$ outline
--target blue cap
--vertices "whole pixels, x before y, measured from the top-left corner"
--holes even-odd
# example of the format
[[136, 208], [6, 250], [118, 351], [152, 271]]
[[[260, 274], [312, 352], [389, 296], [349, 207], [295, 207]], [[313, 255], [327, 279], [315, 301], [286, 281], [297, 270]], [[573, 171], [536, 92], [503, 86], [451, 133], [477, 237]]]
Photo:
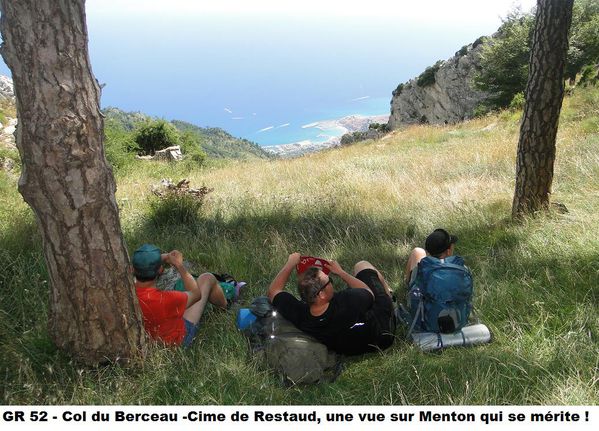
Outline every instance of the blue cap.
[[144, 244], [135, 251], [132, 258], [132, 263], [134, 270], [136, 276], [148, 279], [153, 279], [157, 277], [162, 263], [161, 253], [160, 249], [153, 245], [149, 244]]

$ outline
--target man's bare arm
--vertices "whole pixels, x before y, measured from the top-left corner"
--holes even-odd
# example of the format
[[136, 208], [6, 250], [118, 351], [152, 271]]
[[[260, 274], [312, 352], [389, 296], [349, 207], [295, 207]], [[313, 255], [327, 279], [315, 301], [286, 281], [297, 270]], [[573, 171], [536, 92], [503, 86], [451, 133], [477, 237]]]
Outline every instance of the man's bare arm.
[[284, 290], [284, 288], [293, 270], [300, 260], [300, 254], [296, 252], [289, 255], [288, 260], [275, 277], [268, 289], [267, 295], [270, 301], [272, 302], [277, 294]]

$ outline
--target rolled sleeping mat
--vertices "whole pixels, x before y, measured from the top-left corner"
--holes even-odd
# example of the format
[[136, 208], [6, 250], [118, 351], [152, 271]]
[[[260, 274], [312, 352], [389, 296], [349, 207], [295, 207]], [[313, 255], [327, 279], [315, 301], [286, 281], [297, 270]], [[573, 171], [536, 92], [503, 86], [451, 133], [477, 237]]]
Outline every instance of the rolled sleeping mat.
[[414, 343], [423, 351], [429, 351], [438, 350], [446, 347], [455, 346], [467, 346], [487, 343], [491, 341], [491, 333], [487, 326], [483, 324], [475, 324], [463, 328], [459, 331], [452, 334], [441, 334], [426, 332], [412, 333], [411, 336]]

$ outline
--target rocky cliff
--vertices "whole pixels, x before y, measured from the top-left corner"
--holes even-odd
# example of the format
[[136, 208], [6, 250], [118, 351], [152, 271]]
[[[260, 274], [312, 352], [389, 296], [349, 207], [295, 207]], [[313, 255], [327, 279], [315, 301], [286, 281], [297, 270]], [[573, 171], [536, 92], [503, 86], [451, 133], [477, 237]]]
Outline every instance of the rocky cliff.
[[451, 58], [445, 61], [441, 61], [425, 70], [420, 76], [398, 86], [394, 92], [391, 102], [391, 114], [389, 119], [388, 126], [391, 130], [396, 129], [403, 124], [423, 123], [440, 124], [458, 122], [472, 117], [475, 109], [488, 95], [483, 92], [473, 88], [473, 79], [476, 73], [484, 42], [482, 38], [475, 42], [462, 48]]

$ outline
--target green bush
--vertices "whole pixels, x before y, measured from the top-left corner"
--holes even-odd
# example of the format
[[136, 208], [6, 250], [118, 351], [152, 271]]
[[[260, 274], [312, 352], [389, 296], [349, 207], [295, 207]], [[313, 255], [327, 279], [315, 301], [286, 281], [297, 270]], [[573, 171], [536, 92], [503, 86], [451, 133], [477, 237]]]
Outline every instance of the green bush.
[[581, 71], [581, 75], [579, 83], [582, 85], [594, 85], [598, 83], [599, 77], [599, 66], [595, 65], [585, 65]]
[[376, 130], [382, 132], [387, 132], [389, 131], [387, 123], [372, 123], [368, 125], [369, 130]]
[[516, 110], [523, 109], [525, 102], [525, 98], [523, 93], [519, 91], [513, 98], [509, 106], [510, 110]]
[[468, 45], [464, 45], [460, 50], [455, 53], [455, 56], [461, 57], [467, 54], [468, 52]]
[[592, 64], [596, 64], [599, 60], [599, 2], [596, 0], [577, 0], [574, 4], [573, 15], [566, 68], [566, 79], [574, 80], [577, 74], [581, 72], [585, 65]]
[[190, 131], [187, 131], [182, 134], [180, 141], [180, 144], [182, 152], [185, 158], [186, 159], [196, 165], [201, 166], [205, 163], [207, 156], [201, 146], [201, 141], [200, 137], [196, 134]]
[[488, 114], [491, 110], [489, 106], [483, 103], [481, 103], [474, 109], [473, 114], [472, 114], [474, 118], [477, 118], [482, 117]]
[[417, 78], [417, 85], [420, 87], [424, 87], [432, 85], [435, 83], [435, 75], [443, 63], [443, 61], [439, 60], [433, 66], [427, 67], [423, 73]]
[[[508, 107], [518, 92], [524, 92], [528, 76], [528, 70], [535, 16], [531, 13], [524, 13], [517, 9], [508, 14], [504, 20], [495, 37], [485, 44], [480, 64], [480, 70], [474, 81], [476, 88], [490, 93], [488, 104], [493, 109]], [[581, 71], [585, 65], [599, 63], [599, 2], [595, 0], [577, 0], [574, 4], [572, 23], [570, 31], [570, 40], [565, 73], [567, 79], [574, 80]]]
[[489, 38], [486, 36], [482, 36], [478, 38], [473, 42], [472, 47], [473, 49], [486, 42]]
[[402, 92], [404, 88], [404, 84], [402, 83], [400, 83], [397, 87], [392, 93], [393, 96], [399, 96]]
[[122, 125], [110, 119], [106, 119], [104, 127], [104, 147], [106, 158], [116, 172], [121, 171], [135, 161], [135, 156], [139, 150], [133, 138], [132, 133], [127, 131]]
[[481, 69], [474, 79], [475, 88], [491, 93], [488, 102], [492, 109], [507, 107], [517, 93], [523, 92], [526, 85], [528, 74], [528, 66], [534, 19], [532, 15], [517, 11], [511, 13], [506, 19], [498, 31], [498, 35], [483, 47], [480, 65]]
[[134, 140], [141, 153], [145, 155], [152, 155], [157, 151], [169, 147], [181, 144], [180, 135], [173, 125], [164, 120], [152, 120], [144, 123], [135, 131]]

